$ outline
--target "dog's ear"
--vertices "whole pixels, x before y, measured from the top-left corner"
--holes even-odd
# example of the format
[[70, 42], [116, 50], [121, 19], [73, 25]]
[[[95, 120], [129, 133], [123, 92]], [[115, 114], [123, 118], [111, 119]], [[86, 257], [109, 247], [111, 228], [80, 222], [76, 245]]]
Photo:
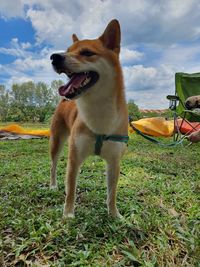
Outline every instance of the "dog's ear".
[[115, 19], [111, 21], [110, 22], [107, 26], [104, 32], [99, 38], [102, 41], [103, 45], [109, 49], [113, 50], [115, 53], [119, 54], [120, 50], [121, 34], [120, 28], [120, 24], [119, 24], [118, 20]]
[[79, 40], [76, 34], [73, 34], [72, 37], [73, 42], [75, 43], [76, 41], [80, 41]]

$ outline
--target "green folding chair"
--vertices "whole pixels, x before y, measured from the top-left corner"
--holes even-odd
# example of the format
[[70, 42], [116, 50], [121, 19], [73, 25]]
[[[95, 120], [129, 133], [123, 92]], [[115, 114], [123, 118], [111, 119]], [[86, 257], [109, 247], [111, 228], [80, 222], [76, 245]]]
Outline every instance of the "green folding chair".
[[[175, 95], [168, 95], [167, 98], [170, 102], [169, 107], [174, 113], [174, 140], [176, 141], [181, 137], [182, 139], [183, 134], [188, 135], [192, 132], [200, 129], [200, 109], [188, 110], [185, 105], [185, 102], [188, 97], [196, 95], [200, 95], [200, 73], [189, 74], [180, 72], [175, 74]], [[189, 131], [185, 130], [185, 127], [186, 123], [188, 126], [188, 130]], [[197, 122], [198, 123], [193, 123], [193, 122]], [[184, 127], [184, 132], [183, 130]]]

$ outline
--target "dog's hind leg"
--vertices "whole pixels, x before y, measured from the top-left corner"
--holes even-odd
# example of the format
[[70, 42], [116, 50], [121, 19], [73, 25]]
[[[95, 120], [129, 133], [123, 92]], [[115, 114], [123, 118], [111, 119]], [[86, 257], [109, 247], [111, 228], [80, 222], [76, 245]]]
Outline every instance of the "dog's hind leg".
[[57, 164], [60, 153], [61, 152], [65, 142], [67, 139], [67, 131], [64, 124], [64, 121], [58, 119], [54, 119], [56, 120], [53, 120], [51, 128], [50, 145], [50, 153], [51, 161], [50, 180], [50, 188], [52, 189], [56, 189], [57, 187], [57, 183], [56, 174]]

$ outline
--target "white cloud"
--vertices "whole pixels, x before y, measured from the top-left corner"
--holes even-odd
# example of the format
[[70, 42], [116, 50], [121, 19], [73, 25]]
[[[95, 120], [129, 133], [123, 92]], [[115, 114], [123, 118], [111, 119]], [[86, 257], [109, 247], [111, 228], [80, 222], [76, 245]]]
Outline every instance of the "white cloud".
[[129, 45], [133, 43], [146, 43], [169, 44], [178, 42], [184, 40], [191, 40], [200, 37], [199, 25], [200, 17], [200, 4], [198, 0], [186, 0], [182, 1], [178, 0], [161, 1], [153, 0], [121, 0], [117, 1], [111, 0], [102, 1], [98, 0], [76, 0], [72, 1], [68, 0], [64, 1], [44, 0], [45, 1], [33, 0], [21, 0], [19, 5], [15, 4], [19, 1], [15, 1], [7, 0], [8, 4], [5, 4], [4, 11], [9, 17], [11, 8], [13, 14], [23, 14], [23, 4], [26, 4], [26, 16], [31, 22], [36, 32], [38, 42], [48, 41], [54, 45], [61, 46], [68, 45], [71, 41], [70, 35], [74, 32], [78, 34], [82, 38], [93, 38], [98, 36], [102, 33], [104, 26], [113, 18], [117, 18], [121, 23], [123, 36], [122, 41], [124, 45]]
[[25, 43], [23, 42], [22, 41], [21, 45], [23, 49], [27, 49], [31, 48], [31, 44], [28, 42]]
[[[0, 47], [0, 53], [11, 55], [17, 57], [12, 63], [6, 64], [0, 64], [1, 75], [11, 76], [6, 80], [6, 87], [9, 88], [12, 86], [12, 83], [30, 81], [38, 82], [41, 81], [49, 83], [53, 80], [60, 79], [60, 77], [56, 74], [51, 65], [50, 59], [50, 55], [52, 54], [54, 50], [49, 49], [46, 47], [40, 51], [35, 53], [30, 50], [31, 46], [29, 43], [20, 43], [17, 38], [11, 40], [10, 48]], [[66, 77], [61, 76], [61, 78], [66, 80]]]
[[[68, 0], [64, 1], [44, 0], [45, 1], [33, 0], [9, 0], [0, 2], [0, 9], [2, 14], [6, 17], [20, 16], [29, 18], [36, 31], [37, 38], [39, 42], [46, 41], [56, 44], [62, 45], [69, 42], [68, 39], [71, 33], [76, 32], [83, 37], [96, 37], [101, 33], [103, 28], [108, 21], [113, 18], [119, 19], [122, 25], [123, 41], [125, 45], [135, 42], [168, 44], [176, 42], [200, 37], [199, 25], [200, 17], [200, 4], [198, 0], [186, 0], [182, 1], [178, 0], [161, 1], [153, 0], [118, 0], [120, 1], [108, 0], [104, 1], [98, 0], [76, 0], [72, 1]], [[24, 11], [24, 5], [26, 5], [26, 14]]]
[[0, 47], [0, 53], [9, 55], [17, 57], [28, 57], [26, 56], [30, 53], [26, 50], [30, 48], [31, 48], [31, 44], [29, 42], [23, 43], [25, 42], [19, 43], [19, 42], [17, 38], [13, 38], [11, 41], [9, 49], [8, 47]]
[[12, 76], [8, 81], [7, 86], [8, 84], [10, 88], [12, 85], [13, 84], [18, 83], [22, 83], [30, 81], [33, 81], [33, 78], [30, 76], [20, 76], [22, 77], [16, 76]]
[[48, 59], [48, 62], [46, 58], [39, 59], [37, 58], [28, 57], [24, 59], [18, 59], [13, 62], [13, 64], [17, 70], [26, 72], [27, 71], [36, 71], [34, 70], [43, 71], [48, 70], [49, 68], [50, 63]]
[[161, 61], [165, 62], [166, 64], [170, 64], [180, 67], [178, 68], [183, 68], [184, 65], [185, 70], [188, 71], [192, 68], [194, 67], [194, 62], [197, 61], [195, 64], [197, 63], [199, 65], [197, 60], [200, 56], [200, 52], [199, 45], [195, 45], [197, 44], [190, 46], [186, 45], [182, 45], [176, 44], [163, 51]]
[[0, 17], [6, 18], [15, 17], [20, 17], [24, 16], [24, 5], [23, 1], [19, 0], [5, 0], [1, 1], [0, 2]]
[[135, 87], [135, 90], [145, 90], [151, 88], [152, 83], [152, 79], [154, 82], [157, 72], [157, 71], [155, 68], [151, 67], [146, 68], [141, 65], [136, 65], [132, 66], [128, 66], [123, 68], [124, 72], [125, 82], [127, 90], [131, 90], [133, 86], [134, 89]]
[[174, 76], [175, 70], [170, 66], [162, 65], [158, 68], [152, 67], [145, 67], [142, 65], [136, 65], [134, 66], [125, 66], [123, 69], [126, 90], [126, 94], [128, 99], [133, 99], [137, 105], [138, 104], [140, 108], [152, 108], [156, 109], [163, 108], [168, 108], [168, 102], [166, 99], [166, 95], [170, 94], [174, 94], [175, 90], [174, 85]]
[[145, 53], [142, 53], [136, 50], [132, 50], [125, 47], [122, 47], [120, 55], [120, 57], [122, 64], [126, 64], [130, 63], [134, 64], [132, 63], [139, 61], [143, 58], [144, 54]]
[[14, 56], [21, 56], [21, 52], [13, 48], [8, 48], [0, 47], [0, 53]]
[[162, 91], [158, 93], [158, 90], [152, 90], [150, 91], [141, 91], [137, 92], [131, 91], [127, 92], [127, 99], [133, 99], [136, 104], [142, 109], [167, 109], [169, 106], [169, 100], [166, 99], [166, 97], [169, 93], [170, 94], [175, 92], [162, 92]]
[[[29, 9], [27, 13], [27, 17], [31, 20], [33, 26], [36, 31], [36, 36], [38, 44], [39, 43], [48, 41], [49, 42], [59, 47], [61, 46], [64, 50], [67, 46], [66, 47], [67, 40], [71, 34], [73, 27], [71, 26], [73, 23], [72, 19], [67, 13], [65, 17], [56, 11], [51, 9], [49, 10], [39, 10]], [[70, 40], [71, 42], [71, 37]]]

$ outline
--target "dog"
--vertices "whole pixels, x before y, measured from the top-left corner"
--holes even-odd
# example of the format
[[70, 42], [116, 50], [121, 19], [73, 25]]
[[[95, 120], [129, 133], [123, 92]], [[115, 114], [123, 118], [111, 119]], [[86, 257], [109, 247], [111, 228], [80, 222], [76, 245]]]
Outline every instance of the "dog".
[[194, 132], [187, 136], [187, 138], [190, 142], [195, 143], [196, 143], [200, 142], [200, 130], [198, 130]]
[[[196, 108], [200, 108], [200, 95], [196, 95], [194, 96], [188, 97], [185, 102], [185, 105], [187, 109], [191, 110]], [[200, 130], [199, 130], [197, 131], [196, 131], [190, 134], [187, 138], [190, 142], [195, 143], [199, 142], [200, 140]]]
[[68, 156], [67, 171], [65, 183], [65, 193], [66, 193], [63, 216], [67, 218], [74, 217], [76, 182], [80, 167], [83, 162], [88, 156], [97, 154], [106, 161], [107, 177], [107, 200], [108, 214], [114, 217], [121, 217], [116, 205], [116, 197], [117, 187], [120, 170], [120, 161], [127, 147], [128, 135], [128, 114], [123, 79], [122, 71], [119, 59], [121, 35], [119, 22], [114, 19], [107, 26], [104, 32], [99, 38], [91, 40], [79, 40], [76, 34], [72, 35], [73, 44], [65, 52], [52, 54], [50, 58], [54, 69], [58, 73], [64, 73], [68, 76], [69, 80], [67, 84], [62, 86], [58, 89], [59, 93], [63, 98], [59, 104], [53, 116], [51, 127], [50, 148], [50, 154], [52, 162], [51, 169], [50, 188], [57, 188], [56, 175], [56, 168], [59, 155], [66, 139], [68, 139]]
[[195, 108], [200, 108], [200, 95], [193, 95], [195, 96], [188, 97], [185, 102], [185, 105], [187, 109], [191, 110]]

